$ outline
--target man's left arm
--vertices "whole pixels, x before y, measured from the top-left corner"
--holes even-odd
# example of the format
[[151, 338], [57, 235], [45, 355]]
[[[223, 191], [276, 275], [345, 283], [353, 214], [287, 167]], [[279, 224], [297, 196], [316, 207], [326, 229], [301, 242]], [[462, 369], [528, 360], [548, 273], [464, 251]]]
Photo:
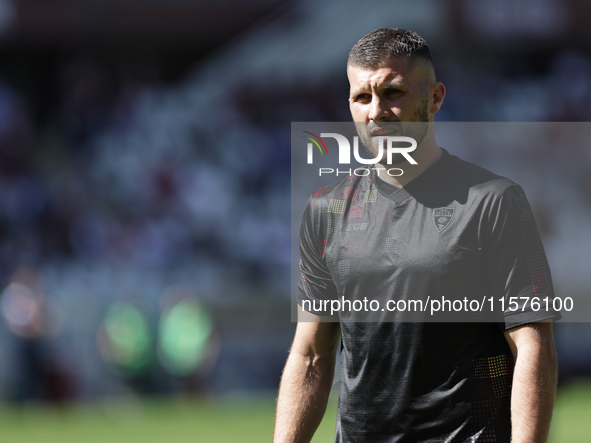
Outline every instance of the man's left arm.
[[505, 336], [513, 353], [515, 360], [515, 365], [511, 398], [512, 443], [543, 443], [547, 442], [554, 403], [557, 381], [557, 364], [551, 322], [538, 322], [516, 327], [505, 331]]

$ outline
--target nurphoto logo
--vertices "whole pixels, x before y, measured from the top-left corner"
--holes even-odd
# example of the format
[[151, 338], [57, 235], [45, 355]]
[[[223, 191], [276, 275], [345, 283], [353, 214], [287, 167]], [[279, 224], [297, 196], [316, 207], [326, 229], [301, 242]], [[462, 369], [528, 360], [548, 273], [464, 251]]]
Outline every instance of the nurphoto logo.
[[[416, 165], [417, 163], [410, 154], [417, 148], [417, 143], [415, 139], [405, 136], [383, 136], [375, 137], [377, 144], [373, 158], [365, 158], [360, 155], [359, 148], [359, 136], [353, 136], [353, 149], [351, 149], [351, 143], [347, 137], [338, 133], [320, 133], [320, 136], [308, 131], [302, 131], [308, 135], [302, 136], [308, 140], [307, 147], [307, 164], [314, 164], [314, 153], [318, 151], [322, 155], [329, 155], [329, 151], [327, 145], [323, 139], [333, 139], [337, 142], [338, 150], [338, 165], [351, 165], [351, 150], [355, 160], [362, 165], [374, 165], [381, 162], [386, 153], [386, 164], [389, 165], [393, 164], [393, 157], [396, 155], [405, 159], [408, 163]], [[363, 176], [369, 175], [373, 169], [378, 174], [384, 169], [362, 167], [354, 169], [325, 168], [319, 168], [319, 176], [326, 174], [341, 174]], [[385, 172], [391, 176], [402, 176], [403, 170], [399, 168], [386, 168]], [[400, 144], [407, 145], [402, 147]]]

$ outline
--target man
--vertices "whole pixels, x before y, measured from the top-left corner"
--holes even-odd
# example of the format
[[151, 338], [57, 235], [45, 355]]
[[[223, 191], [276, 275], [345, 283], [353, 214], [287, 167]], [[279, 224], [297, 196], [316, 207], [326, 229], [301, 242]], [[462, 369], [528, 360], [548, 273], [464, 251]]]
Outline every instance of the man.
[[[350, 52], [347, 69], [350, 86], [350, 109], [354, 121], [368, 125], [359, 134], [369, 152], [376, 157], [378, 144], [385, 135], [413, 136], [418, 145], [412, 155], [416, 166], [403, 157], [388, 160], [384, 154], [371, 177], [351, 177], [312, 194], [302, 220], [300, 244], [302, 277], [298, 291], [299, 321], [280, 385], [274, 442], [309, 442], [323, 417], [332, 383], [337, 349], [341, 342], [341, 383], [335, 442], [546, 442], [556, 387], [556, 365], [551, 322], [557, 314], [529, 308], [501, 312], [499, 323], [359, 322], [343, 312], [339, 323], [323, 321], [321, 316], [301, 310], [304, 300], [359, 299], [366, 297], [403, 300], [435, 298], [467, 299], [553, 296], [548, 266], [528, 203], [519, 185], [452, 156], [436, 144], [433, 127], [434, 115], [440, 108], [446, 93], [443, 84], [437, 83], [427, 42], [415, 33], [399, 29], [379, 29], [362, 38]], [[405, 172], [397, 176], [384, 173], [392, 164]], [[366, 225], [364, 230], [349, 229], [352, 221]]]

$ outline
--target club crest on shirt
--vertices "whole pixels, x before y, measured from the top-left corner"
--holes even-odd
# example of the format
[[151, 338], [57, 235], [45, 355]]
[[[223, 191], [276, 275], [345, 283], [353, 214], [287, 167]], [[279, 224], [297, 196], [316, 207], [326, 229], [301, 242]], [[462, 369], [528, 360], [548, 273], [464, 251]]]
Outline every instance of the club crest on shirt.
[[435, 227], [439, 233], [446, 228], [449, 224], [452, 219], [455, 212], [455, 208], [437, 208], [433, 210], [433, 219]]

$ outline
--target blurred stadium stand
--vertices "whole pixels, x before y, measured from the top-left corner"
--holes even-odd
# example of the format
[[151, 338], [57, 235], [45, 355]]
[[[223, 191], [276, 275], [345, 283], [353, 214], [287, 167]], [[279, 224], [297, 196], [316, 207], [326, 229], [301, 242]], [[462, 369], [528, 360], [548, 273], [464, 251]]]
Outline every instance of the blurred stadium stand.
[[[431, 42], [440, 75], [449, 90], [440, 119], [452, 121], [587, 121], [591, 119], [591, 37], [586, 24], [591, 18], [591, 8], [583, 1], [386, 1], [307, 1], [83, 0], [0, 0], [0, 280], [2, 321], [0, 325], [0, 400], [91, 398], [120, 391], [125, 386], [142, 393], [182, 391], [220, 393], [276, 388], [294, 327], [290, 322], [290, 121], [349, 121], [344, 66], [348, 50], [360, 36], [383, 25], [415, 28]], [[577, 152], [554, 183], [543, 179], [557, 164], [557, 152], [513, 152], [516, 167], [505, 172], [525, 187], [544, 222], [545, 240], [559, 293], [588, 295], [591, 205], [589, 152]], [[158, 332], [163, 294], [173, 285], [182, 286], [207, 308], [215, 325], [215, 361], [192, 378], [172, 375], [158, 359]], [[116, 327], [134, 334], [121, 348], [124, 356], [151, 342], [153, 354], [140, 378], [123, 377], [102, 357], [100, 331], [108, 312], [122, 300], [138, 310], [117, 317]], [[556, 326], [563, 376], [591, 375], [591, 341], [588, 324]], [[496, 164], [494, 152], [460, 151], [449, 150], [486, 166]], [[540, 189], [549, 189], [562, 203], [558, 212]], [[45, 382], [33, 392], [18, 388], [33, 380]], [[36, 333], [22, 335], [22, 324]], [[38, 314], [45, 326], [36, 327]], [[22, 281], [22, 274], [38, 276]]]

